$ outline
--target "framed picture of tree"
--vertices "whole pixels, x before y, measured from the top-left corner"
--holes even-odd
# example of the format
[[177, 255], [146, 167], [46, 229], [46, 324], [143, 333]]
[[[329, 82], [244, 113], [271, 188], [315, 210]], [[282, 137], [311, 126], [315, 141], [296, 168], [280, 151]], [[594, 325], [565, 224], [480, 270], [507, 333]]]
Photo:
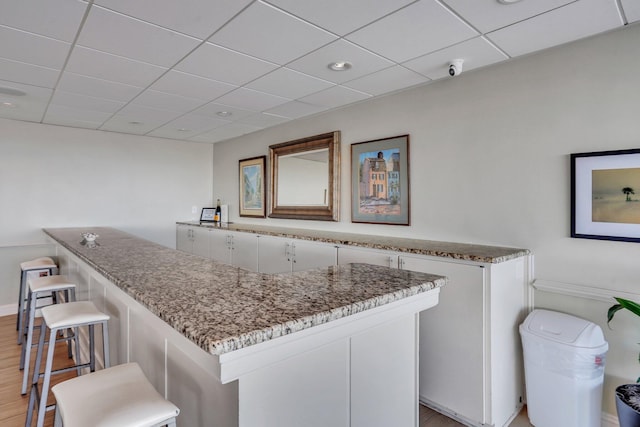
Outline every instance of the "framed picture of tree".
[[640, 149], [621, 150], [571, 154], [571, 237], [632, 242], [640, 242]]
[[245, 159], [239, 161], [239, 193], [240, 197], [239, 204], [239, 216], [244, 217], [252, 217], [265, 218], [266, 214], [265, 177], [266, 155]]
[[404, 225], [410, 225], [409, 170], [409, 134], [394, 137], [352, 144], [351, 149], [351, 196], [352, 222]]

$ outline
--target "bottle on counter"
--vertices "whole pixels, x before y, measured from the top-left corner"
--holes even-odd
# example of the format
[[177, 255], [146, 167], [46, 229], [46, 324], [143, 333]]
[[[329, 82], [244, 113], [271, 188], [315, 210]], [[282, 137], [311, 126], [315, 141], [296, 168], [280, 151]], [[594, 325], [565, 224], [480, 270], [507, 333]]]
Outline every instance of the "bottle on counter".
[[214, 222], [219, 223], [221, 219], [221, 203], [220, 199], [217, 199], [217, 203], [215, 212], [214, 217]]

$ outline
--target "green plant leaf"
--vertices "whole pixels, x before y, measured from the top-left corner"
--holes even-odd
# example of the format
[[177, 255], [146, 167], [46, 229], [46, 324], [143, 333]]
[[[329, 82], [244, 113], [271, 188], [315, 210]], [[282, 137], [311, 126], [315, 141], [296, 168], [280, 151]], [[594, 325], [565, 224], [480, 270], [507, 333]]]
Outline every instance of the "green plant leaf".
[[615, 297], [616, 301], [626, 309], [638, 316], [640, 316], [640, 304], [636, 303], [636, 302], [621, 298], [620, 298]]
[[621, 304], [617, 304], [612, 306], [608, 309], [607, 318], [607, 322], [609, 326], [609, 324], [613, 318], [616, 312], [624, 308], [623, 307]]

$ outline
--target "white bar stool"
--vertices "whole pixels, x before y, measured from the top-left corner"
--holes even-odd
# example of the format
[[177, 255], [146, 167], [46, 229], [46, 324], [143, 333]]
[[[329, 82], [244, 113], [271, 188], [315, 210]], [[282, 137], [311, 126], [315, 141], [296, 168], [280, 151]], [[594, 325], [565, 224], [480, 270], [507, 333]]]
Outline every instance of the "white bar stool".
[[[22, 344], [20, 363], [20, 369], [23, 370], [23, 380], [21, 392], [22, 395], [26, 395], [29, 376], [29, 368], [31, 357], [31, 350], [33, 346], [33, 333], [35, 321], [35, 315], [37, 307], [37, 301], [43, 295], [54, 295], [58, 292], [64, 292], [66, 302], [75, 301], [75, 293], [76, 285], [70, 282], [66, 276], [59, 275], [47, 276], [34, 279], [28, 280], [28, 287], [29, 287], [24, 328], [27, 330], [21, 330], [21, 334], [26, 335], [26, 341]], [[72, 358], [71, 347], [69, 344], [69, 357]], [[79, 348], [78, 343], [76, 340], [76, 352]]]
[[91, 426], [112, 427], [146, 427], [166, 425], [170, 427], [176, 427], [176, 419], [180, 411], [178, 407], [166, 400], [158, 393], [147, 379], [137, 363], [127, 363], [65, 381], [54, 386], [52, 391], [56, 399], [55, 427], [84, 427]]
[[[57, 268], [56, 263], [49, 257], [44, 257], [20, 263], [21, 271], [20, 286], [18, 300], [18, 309], [16, 319], [16, 330], [21, 331], [23, 330], [23, 317], [24, 315], [26, 298], [25, 298], [28, 273], [32, 271], [42, 270], [46, 270], [46, 274], [50, 276], [53, 275], [53, 270]], [[22, 344], [23, 335], [19, 332], [18, 337], [18, 344]]]
[[[36, 359], [29, 400], [27, 416], [25, 425], [30, 427], [36, 400], [39, 400], [38, 407], [37, 427], [43, 426], [46, 411], [54, 408], [55, 404], [47, 408], [46, 402], [48, 397], [51, 375], [66, 372], [77, 369], [89, 368], [91, 372], [95, 372], [95, 325], [102, 324], [104, 368], [110, 367], [109, 354], [108, 321], [110, 317], [98, 310], [91, 301], [79, 301], [62, 304], [55, 304], [42, 308], [42, 322], [40, 326], [40, 334]], [[80, 352], [76, 356], [76, 364], [70, 367], [56, 370], [52, 370], [57, 332], [69, 329], [77, 330], [81, 326], [88, 326], [89, 332], [89, 350], [90, 362], [81, 364]], [[50, 329], [49, 343], [44, 373], [39, 373], [45, 341], [46, 327]], [[38, 378], [43, 378], [42, 391], [38, 390]], [[77, 341], [77, 332], [74, 337]]]

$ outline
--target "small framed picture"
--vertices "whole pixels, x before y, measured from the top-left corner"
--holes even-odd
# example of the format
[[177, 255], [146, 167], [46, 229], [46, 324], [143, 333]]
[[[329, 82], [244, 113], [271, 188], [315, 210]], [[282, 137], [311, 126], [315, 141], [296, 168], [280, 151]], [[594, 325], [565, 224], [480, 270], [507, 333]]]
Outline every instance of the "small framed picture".
[[214, 220], [215, 212], [216, 208], [202, 208], [201, 216], [200, 218], [200, 222], [214, 222]]
[[352, 222], [400, 225], [410, 225], [409, 152], [409, 135], [403, 135], [394, 137], [359, 143], [351, 144], [351, 198]]
[[580, 238], [634, 242], [640, 243], [640, 149], [622, 150], [571, 154], [571, 237]]
[[244, 217], [249, 217], [266, 218], [266, 212], [265, 177], [266, 156], [252, 157], [254, 158], [243, 159], [239, 161], [239, 216]]

